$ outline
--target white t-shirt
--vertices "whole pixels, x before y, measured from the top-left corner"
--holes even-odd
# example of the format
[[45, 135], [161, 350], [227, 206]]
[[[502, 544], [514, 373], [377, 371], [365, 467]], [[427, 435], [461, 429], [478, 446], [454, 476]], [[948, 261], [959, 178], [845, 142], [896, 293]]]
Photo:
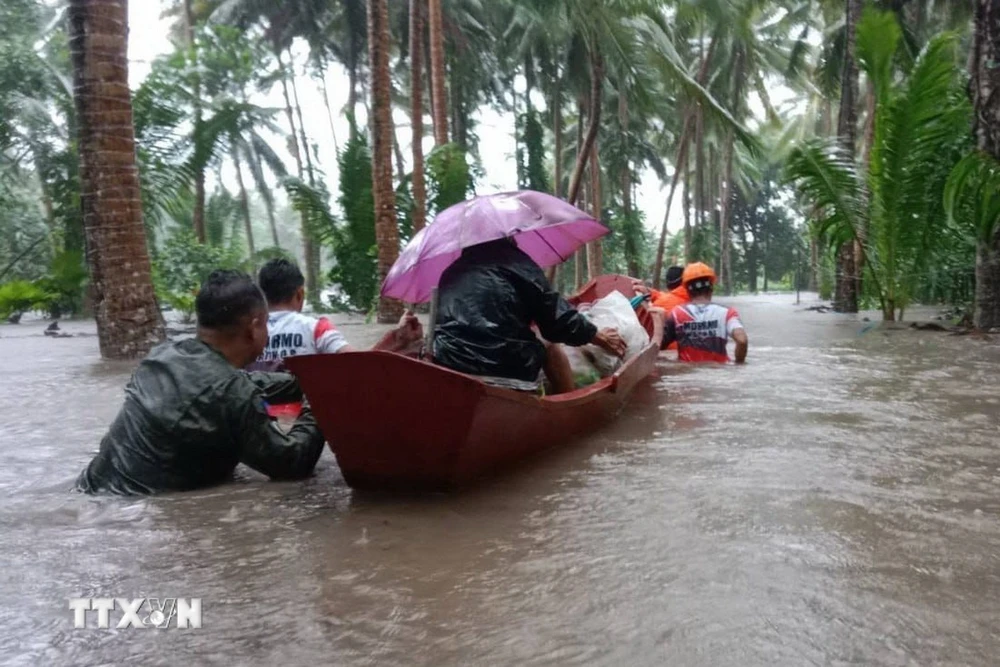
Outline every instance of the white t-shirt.
[[336, 353], [349, 344], [342, 333], [325, 317], [317, 318], [292, 311], [279, 311], [268, 314], [268, 341], [264, 351], [258, 361], [271, 361], [293, 356], [322, 353]]

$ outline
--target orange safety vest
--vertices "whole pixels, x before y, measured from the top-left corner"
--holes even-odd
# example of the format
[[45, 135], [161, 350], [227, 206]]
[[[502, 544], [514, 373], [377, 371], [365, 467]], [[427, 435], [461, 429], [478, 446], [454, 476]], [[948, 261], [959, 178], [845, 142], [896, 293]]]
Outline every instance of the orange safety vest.
[[[682, 285], [670, 291], [662, 291], [650, 290], [652, 306], [663, 308], [669, 315], [675, 307], [685, 305], [691, 301], [685, 286]], [[676, 350], [677, 346], [676, 342], [671, 342], [666, 349]]]

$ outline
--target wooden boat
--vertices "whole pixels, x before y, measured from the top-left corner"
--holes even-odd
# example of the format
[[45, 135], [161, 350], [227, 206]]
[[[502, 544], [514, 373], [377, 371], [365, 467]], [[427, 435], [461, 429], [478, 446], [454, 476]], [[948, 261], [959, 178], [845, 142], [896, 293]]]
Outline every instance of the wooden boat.
[[[489, 386], [478, 379], [416, 359], [385, 352], [360, 352], [347, 354], [292, 357], [286, 360], [288, 367], [298, 377], [321, 429], [326, 435], [347, 483], [353, 488], [381, 490], [443, 490], [457, 487], [520, 461], [540, 451], [567, 443], [616, 417], [633, 388], [653, 371], [662, 335], [662, 321], [641, 307], [639, 317], [652, 337], [649, 345], [612, 376], [570, 393], [543, 397]], [[633, 292], [630, 278], [613, 275], [597, 277], [570, 300], [577, 303], [590, 302], [617, 290], [631, 297]]]

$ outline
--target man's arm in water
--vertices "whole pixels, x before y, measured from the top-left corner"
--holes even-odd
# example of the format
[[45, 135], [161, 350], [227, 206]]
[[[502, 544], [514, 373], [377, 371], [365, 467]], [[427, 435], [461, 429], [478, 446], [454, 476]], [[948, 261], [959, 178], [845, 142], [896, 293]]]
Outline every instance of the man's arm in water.
[[294, 479], [308, 476], [312, 471], [324, 447], [324, 439], [307, 405], [303, 405], [300, 415], [286, 434], [269, 418], [264, 405], [264, 396], [276, 393], [261, 389], [261, 377], [255, 378], [256, 382], [252, 382], [245, 376], [238, 376], [222, 395], [229, 404], [229, 416], [231, 432], [239, 445], [239, 461], [274, 479]]
[[745, 329], [741, 327], [734, 330], [731, 335], [736, 344], [734, 353], [735, 363], [740, 364], [744, 363], [748, 352], [748, 337]]

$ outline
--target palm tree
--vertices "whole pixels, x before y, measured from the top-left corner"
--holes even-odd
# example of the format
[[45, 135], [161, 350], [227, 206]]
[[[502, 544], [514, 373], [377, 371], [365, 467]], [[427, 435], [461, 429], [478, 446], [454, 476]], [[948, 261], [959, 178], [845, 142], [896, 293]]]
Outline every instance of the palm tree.
[[413, 167], [412, 172], [412, 189], [413, 201], [412, 220], [414, 233], [418, 232], [425, 226], [426, 210], [426, 193], [423, 148], [422, 144], [423, 136], [423, 14], [424, 4], [423, 0], [410, 0], [409, 11], [409, 19], [411, 71], [411, 114]]
[[[997, 202], [1000, 183], [1000, 109], [1000, 101], [995, 92], [1000, 84], [1000, 72], [995, 65], [1000, 56], [1000, 36], [996, 21], [997, 3], [989, 0], [977, 0], [975, 4], [975, 19], [972, 56], [970, 61], [972, 72], [971, 90], [974, 104], [974, 128], [978, 153], [964, 161], [964, 170], [958, 174], [958, 181], [969, 180], [978, 186], [972, 198], [975, 203], [976, 250], [975, 325], [982, 329], [1000, 327], [1000, 209]], [[978, 178], [968, 179], [969, 170], [974, 170]]]
[[164, 336], [163, 322], [154, 294], [142, 215], [139, 180], [136, 167], [130, 93], [128, 84], [127, 35], [127, 0], [71, 0], [68, 11], [69, 43], [73, 67], [74, 95], [77, 117], [81, 183], [81, 202], [88, 245], [87, 253], [101, 353], [105, 358], [128, 359], [141, 357]]
[[[372, 74], [372, 107], [371, 130], [373, 145], [372, 157], [376, 236], [379, 280], [383, 282], [399, 253], [399, 235], [396, 216], [392, 164], [392, 147], [393, 125], [391, 115], [391, 79], [389, 67], [390, 38], [387, 0], [368, 0], [368, 11], [369, 66]], [[378, 305], [378, 321], [384, 323], [396, 322], [402, 313], [402, 303], [394, 299], [380, 298]]]
[[430, 66], [433, 122], [436, 146], [442, 146], [448, 143], [448, 109], [445, 85], [445, 63], [443, 25], [441, 0], [428, 0], [428, 7], [430, 55]]
[[[841, 93], [838, 120], [838, 135], [845, 150], [853, 157], [856, 148], [858, 73], [855, 54], [856, 48], [856, 32], [863, 0], [846, 0], [844, 57], [841, 81]], [[837, 274], [834, 306], [836, 311], [853, 313], [858, 311], [858, 261], [856, 245], [852, 239], [843, 244], [837, 251]]]
[[864, 174], [856, 167], [853, 155], [841, 141], [815, 141], [793, 150], [787, 169], [790, 177], [821, 216], [816, 224], [821, 234], [837, 249], [857, 242], [861, 250], [866, 278], [880, 302], [885, 320], [897, 319], [912, 299], [917, 282], [930, 265], [938, 239], [947, 233], [945, 210], [941, 203], [949, 173], [960, 156], [971, 113], [955, 63], [956, 38], [947, 34], [932, 38], [902, 83], [894, 84], [893, 63], [902, 40], [902, 33], [892, 14], [872, 14], [859, 22], [857, 36], [859, 60], [867, 76], [872, 80], [876, 101], [870, 167]]

